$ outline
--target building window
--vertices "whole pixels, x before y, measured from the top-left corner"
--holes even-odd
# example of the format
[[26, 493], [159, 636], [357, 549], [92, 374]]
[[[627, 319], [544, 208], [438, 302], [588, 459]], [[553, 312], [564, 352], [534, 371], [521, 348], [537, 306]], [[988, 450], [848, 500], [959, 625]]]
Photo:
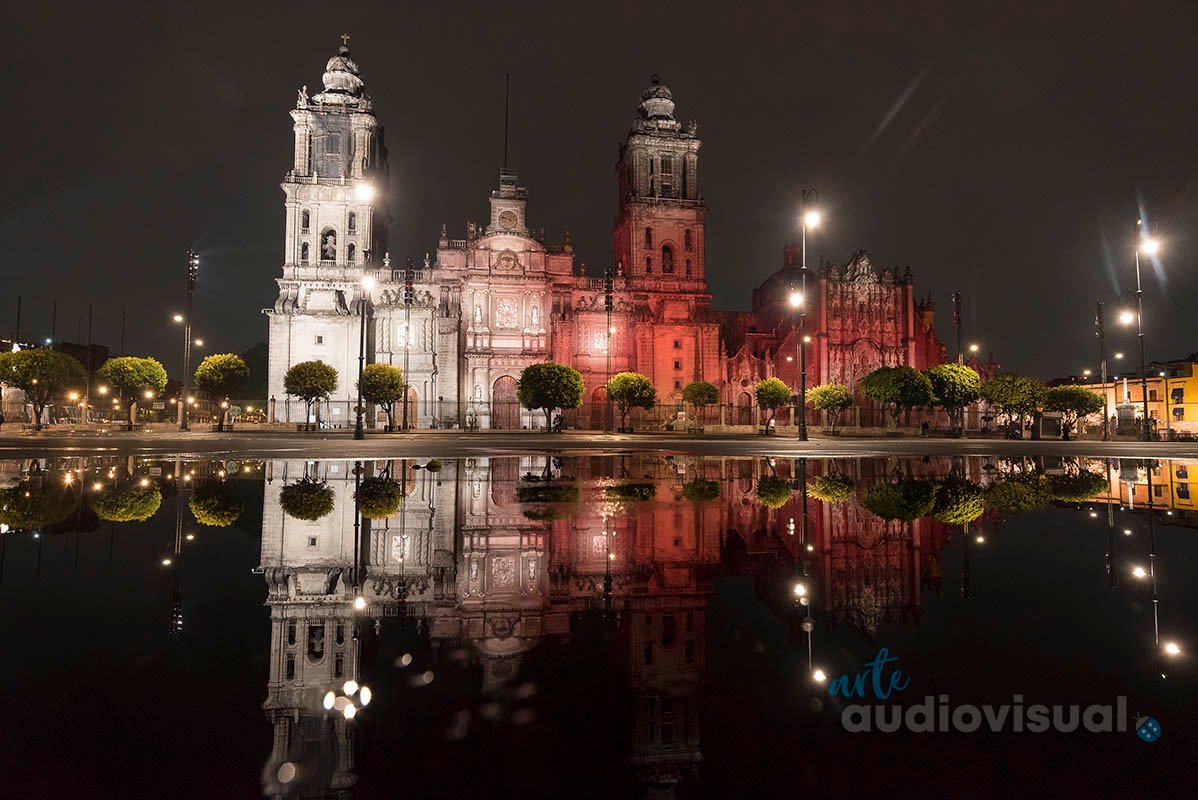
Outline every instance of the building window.
[[672, 176], [672, 157], [667, 155], [661, 157], [661, 172], [663, 176]]
[[303, 210], [301, 214], [301, 233], [310, 233], [310, 212], [307, 210]]
[[652, 273], [652, 261], [651, 256], [645, 256], [645, 272], [647, 275]]
[[675, 379], [674, 384], [674, 389], [681, 389], [681, 382]]
[[348, 233], [352, 234], [356, 233], [356, 213], [350, 212], [347, 219], [347, 227]]
[[692, 261], [689, 257], [685, 261], [685, 274], [688, 278], [692, 276]]
[[646, 227], [644, 231], [644, 246], [647, 248], [653, 248], [653, 232], [651, 227]]
[[681, 341], [679, 340], [674, 340], [673, 343], [673, 348], [676, 349], [681, 349]]
[[674, 260], [672, 248], [668, 245], [663, 245], [661, 250], [662, 260], [662, 270], [663, 274], [674, 274]]
[[313, 536], [308, 536], [308, 548], [316, 548], [318, 543], [317, 537]]
[[338, 154], [341, 152], [340, 139], [339, 135], [335, 134], [329, 134], [324, 137], [324, 153], [327, 155]]
[[342, 678], [344, 674], [344, 655], [339, 653], [335, 655], [334, 664], [334, 678]]
[[285, 680], [295, 680], [295, 659], [294, 655], [288, 654], [285, 661]]
[[693, 251], [693, 234], [691, 229], [686, 229], [684, 232], [684, 250], [688, 252]]
[[354, 243], [349, 243], [346, 250], [348, 263], [356, 263], [356, 248]]
[[1149, 401], [1158, 401], [1158, 392], [1154, 389], [1149, 389]]
[[674, 363], [674, 369], [677, 370], [681, 369], [681, 363], [679, 360], [675, 360]]
[[287, 629], [287, 644], [290, 646], [294, 646], [297, 641], [297, 624], [293, 621], [288, 624]]
[[309, 264], [309, 259], [310, 247], [308, 242], [303, 242], [301, 245], [301, 251], [300, 256], [302, 264]]
[[315, 335], [315, 345], [321, 345], [324, 343], [324, 339], [323, 335]]

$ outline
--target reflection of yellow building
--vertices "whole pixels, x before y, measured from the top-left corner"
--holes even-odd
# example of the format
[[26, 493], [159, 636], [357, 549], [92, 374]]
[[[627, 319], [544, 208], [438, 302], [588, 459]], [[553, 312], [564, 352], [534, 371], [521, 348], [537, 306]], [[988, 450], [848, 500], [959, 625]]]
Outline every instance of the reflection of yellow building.
[[[1154, 419], [1159, 430], [1164, 432], [1167, 418], [1169, 430], [1198, 435], [1198, 360], [1191, 356], [1178, 361], [1154, 362], [1148, 366], [1148, 406], [1150, 418]], [[1127, 402], [1132, 403], [1137, 420], [1143, 416], [1143, 393], [1138, 369], [1132, 369], [1103, 384], [1099, 382], [1078, 384], [1107, 397], [1109, 415], [1116, 415], [1116, 407]], [[1099, 423], [1099, 416], [1095, 416], [1087, 422], [1096, 427]]]
[[[1108, 502], [1135, 509], [1148, 507], [1150, 495], [1152, 509], [1176, 513], [1180, 521], [1191, 517], [1198, 508], [1198, 459], [1161, 459], [1152, 461], [1151, 476], [1146, 461], [1135, 459], [1111, 459], [1110, 488], [1106, 496], [1093, 498], [1097, 502]], [[1098, 470], [1097, 466], [1092, 464], [1090, 469]], [[1149, 476], [1152, 485], [1149, 491]]]

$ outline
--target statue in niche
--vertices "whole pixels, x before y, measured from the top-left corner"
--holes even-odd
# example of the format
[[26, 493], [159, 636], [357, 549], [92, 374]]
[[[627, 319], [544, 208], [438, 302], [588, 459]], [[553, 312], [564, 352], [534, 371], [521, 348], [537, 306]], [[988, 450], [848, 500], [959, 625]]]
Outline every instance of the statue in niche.
[[539, 326], [540, 322], [539, 307], [535, 304], [531, 307], [530, 314], [530, 319], [531, 325], [535, 327]]
[[478, 326], [482, 324], [482, 308], [481, 304], [476, 303], [474, 307], [474, 313], [473, 320], [475, 325]]
[[321, 261], [336, 261], [336, 233], [332, 230], [327, 230], [321, 236]]
[[481, 385], [476, 384], [474, 391], [474, 401], [477, 403], [481, 403], [483, 399], [483, 390]]

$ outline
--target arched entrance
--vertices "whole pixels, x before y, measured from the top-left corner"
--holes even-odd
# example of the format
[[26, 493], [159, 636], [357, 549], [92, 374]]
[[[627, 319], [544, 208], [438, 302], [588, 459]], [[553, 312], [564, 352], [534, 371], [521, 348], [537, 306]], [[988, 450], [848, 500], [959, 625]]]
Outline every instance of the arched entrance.
[[396, 404], [398, 413], [396, 414], [398, 423], [402, 424], [406, 421], [407, 428], [411, 429], [419, 427], [418, 421], [419, 417], [419, 397], [415, 387], [409, 386], [406, 393], [406, 418], [404, 414], [404, 399], [402, 399]]
[[748, 392], [741, 392], [737, 399], [737, 410], [736, 424], [741, 425], [753, 425], [753, 415], [752, 397]]
[[492, 392], [491, 415], [491, 428], [498, 429], [520, 429], [520, 408], [517, 393], [518, 385], [516, 379], [510, 376], [504, 376], [495, 381]]
[[591, 396], [590, 417], [590, 428], [596, 430], [602, 430], [606, 428], [605, 423], [607, 404], [607, 393], [605, 387], [599, 387], [594, 390]]

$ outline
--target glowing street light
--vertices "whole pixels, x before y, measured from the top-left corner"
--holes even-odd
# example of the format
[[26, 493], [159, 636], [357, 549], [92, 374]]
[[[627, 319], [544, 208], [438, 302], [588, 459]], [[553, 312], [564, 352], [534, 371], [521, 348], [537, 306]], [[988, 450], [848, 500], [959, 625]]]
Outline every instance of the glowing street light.
[[793, 588], [793, 592], [796, 597], [802, 597], [807, 594], [807, 590], [806, 586], [802, 583], [796, 583]]
[[177, 323], [182, 323], [184, 320], [184, 316], [181, 314], [174, 314], [173, 317], [173, 321]]
[[1086, 377], [1090, 377], [1092, 373], [1093, 372], [1089, 369], [1084, 369], [1083, 372], [1083, 376]]
[[1115, 359], [1120, 360], [1125, 356], [1122, 352], [1117, 352], [1113, 355]]
[[1138, 579], [1142, 579], [1146, 578], [1148, 574], [1144, 567], [1138, 566], [1133, 569], [1132, 573], [1134, 577]]
[[1140, 252], [1149, 255], [1155, 255], [1159, 253], [1160, 247], [1159, 240], [1149, 237], [1147, 237], [1142, 240], [1140, 247]]
[[806, 258], [808, 229], [818, 227], [823, 219], [818, 208], [818, 192], [812, 188], [804, 188], [800, 194], [801, 226], [800, 272], [800, 284], [790, 297], [792, 307], [798, 311], [799, 317], [798, 323], [799, 387], [798, 396], [799, 400], [798, 439], [803, 442], [808, 440], [805, 397], [806, 393], [806, 311], [804, 306], [807, 277], [807, 267]]
[[825, 672], [821, 669], [817, 668], [812, 673], [812, 677], [815, 682], [819, 683], [823, 683], [827, 681], [827, 676]]
[[1131, 325], [1136, 319], [1135, 313], [1130, 310], [1124, 310], [1120, 312], [1119, 319], [1120, 323], [1124, 325]]
[[1181, 654], [1180, 646], [1175, 642], [1170, 641], [1165, 643], [1164, 648], [1166, 654], [1172, 656], [1177, 656]]
[[363, 182], [357, 184], [355, 187], [355, 194], [358, 200], [365, 202], [369, 202], [374, 198], [375, 192], [374, 187], [368, 183]]
[[976, 343], [972, 343], [968, 346], [971, 353], [975, 353], [979, 352], [980, 345]]
[[367, 606], [367, 602], [362, 595], [359, 595], [354, 598], [353, 605], [354, 610], [359, 611], [364, 611]]
[[791, 292], [789, 296], [789, 302], [792, 308], [799, 308], [803, 305], [804, 299], [802, 292], [796, 290]]

